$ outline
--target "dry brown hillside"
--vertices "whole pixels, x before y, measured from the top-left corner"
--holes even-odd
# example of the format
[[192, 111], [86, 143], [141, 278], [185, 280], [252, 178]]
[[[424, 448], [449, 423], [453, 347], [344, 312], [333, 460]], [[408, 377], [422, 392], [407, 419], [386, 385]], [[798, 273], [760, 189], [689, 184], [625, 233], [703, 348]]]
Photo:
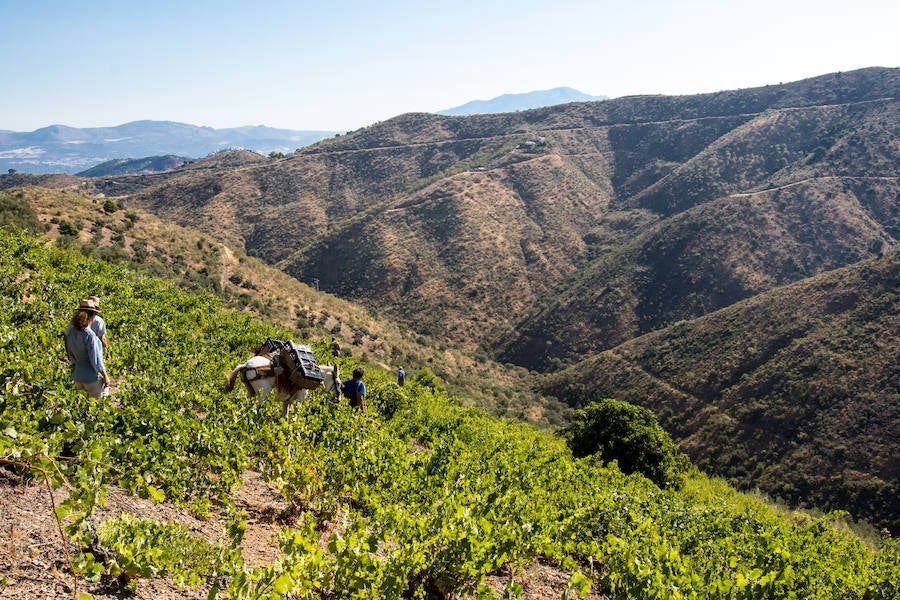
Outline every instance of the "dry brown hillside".
[[358, 302], [418, 332], [443, 337], [466, 351], [478, 348], [502, 360], [532, 368], [547, 369], [678, 320], [695, 317], [772, 288], [871, 256], [870, 245], [891, 249], [898, 239], [898, 69], [868, 69], [761, 88], [682, 97], [638, 97], [565, 105], [508, 114], [452, 117], [412, 113], [315, 144], [281, 160], [224, 153], [161, 177], [113, 178], [92, 183], [107, 194], [124, 194], [129, 204], [224, 240], [308, 283], [317, 279], [323, 290]]

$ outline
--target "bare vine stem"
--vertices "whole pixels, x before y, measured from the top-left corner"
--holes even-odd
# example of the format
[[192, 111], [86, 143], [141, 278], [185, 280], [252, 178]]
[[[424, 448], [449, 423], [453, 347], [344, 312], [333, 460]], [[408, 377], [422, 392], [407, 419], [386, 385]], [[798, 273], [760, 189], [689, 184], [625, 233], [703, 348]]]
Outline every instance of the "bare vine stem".
[[55, 499], [49, 475], [46, 469], [36, 466], [16, 461], [0, 458], [0, 464], [16, 466], [26, 469], [39, 472], [43, 475], [44, 480], [50, 500], [53, 514], [62, 543], [62, 546], [74, 580], [73, 589], [73, 597], [77, 600], [78, 596], [77, 590], [78, 584], [78, 579], [70, 553], [67, 546], [67, 539], [63, 530], [61, 522], [57, 513]]

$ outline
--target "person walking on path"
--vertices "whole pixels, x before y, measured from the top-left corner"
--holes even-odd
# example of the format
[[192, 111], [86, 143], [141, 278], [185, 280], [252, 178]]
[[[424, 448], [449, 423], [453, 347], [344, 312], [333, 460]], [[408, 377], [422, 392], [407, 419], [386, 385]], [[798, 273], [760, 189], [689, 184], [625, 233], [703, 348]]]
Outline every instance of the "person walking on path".
[[365, 410], [365, 397], [366, 393], [365, 386], [362, 380], [365, 370], [361, 367], [356, 367], [353, 371], [353, 377], [351, 380], [344, 382], [342, 393], [348, 400], [351, 407], [357, 408], [364, 412]]
[[75, 388], [83, 391], [90, 397], [98, 399], [102, 398], [110, 382], [103, 358], [103, 348], [100, 339], [91, 328], [91, 323], [100, 311], [90, 299], [84, 299], [74, 313], [64, 335], [67, 356], [74, 366], [72, 377], [75, 384]]

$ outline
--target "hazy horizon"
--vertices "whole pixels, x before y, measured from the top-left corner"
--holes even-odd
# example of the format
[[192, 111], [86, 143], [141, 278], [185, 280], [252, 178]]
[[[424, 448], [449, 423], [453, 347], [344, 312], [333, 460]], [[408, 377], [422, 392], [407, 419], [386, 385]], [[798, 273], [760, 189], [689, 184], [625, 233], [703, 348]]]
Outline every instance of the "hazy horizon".
[[900, 2], [861, 0], [855, 3], [761, 0], [752, 4], [703, 0], [674, 3], [657, 0], [623, 3], [564, 0], [555, 3], [503, 0], [420, 3], [392, 0], [383, 2], [339, 1], [325, 5], [307, 1], [267, 0], [251, 5], [231, 0], [159, 1], [150, 6], [102, 0], [74, 3], [61, 0], [27, 3], [0, 0], [7, 10], [0, 48], [8, 58], [4, 75], [6, 94], [0, 94], [0, 129], [25, 132], [56, 124], [79, 128], [110, 127], [134, 121], [171, 121], [220, 129], [256, 125], [295, 130], [348, 131], [408, 112], [438, 112], [474, 101], [563, 87], [610, 98], [639, 94], [695, 94], [770, 85], [867, 67], [897, 67], [900, 60], [895, 28], [900, 19]]

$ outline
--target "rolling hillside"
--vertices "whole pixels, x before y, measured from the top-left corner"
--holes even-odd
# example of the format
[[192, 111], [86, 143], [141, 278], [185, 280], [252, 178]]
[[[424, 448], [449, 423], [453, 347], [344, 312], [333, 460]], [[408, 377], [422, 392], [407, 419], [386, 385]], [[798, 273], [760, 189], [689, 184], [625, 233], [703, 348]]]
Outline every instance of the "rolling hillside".
[[475, 358], [437, 338], [433, 339], [377, 317], [366, 309], [305, 284], [245, 253], [199, 232], [162, 221], [153, 215], [121, 206], [116, 201], [71, 190], [65, 191], [31, 187], [0, 192], [0, 227], [11, 224], [43, 234], [56, 245], [127, 267], [139, 275], [164, 278], [192, 293], [212, 293], [223, 299], [225, 305], [294, 331], [301, 337], [334, 338], [340, 342], [345, 354], [359, 357], [369, 363], [391, 371], [402, 365], [411, 376], [425, 368], [441, 377], [449, 391], [465, 402], [483, 407], [497, 415], [529, 421], [542, 427], [564, 424], [570, 411], [555, 400], [546, 400], [519, 385], [528, 372], [520, 368], [505, 368], [485, 358]]
[[[482, 365], [501, 363], [511, 396], [529, 384], [530, 372], [554, 372], [651, 334], [816, 277], [897, 251], [900, 240], [900, 69], [873, 68], [758, 88], [682, 97], [645, 96], [563, 105], [513, 113], [457, 117], [410, 113], [311, 146], [281, 160], [246, 152], [223, 153], [164, 174], [84, 180], [41, 179], [41, 185], [75, 185], [209, 236], [336, 296], [363, 305], [377, 317], [416, 334], [440, 340], [446, 350], [473, 357]], [[798, 435], [785, 386], [806, 385], [806, 369], [793, 376], [768, 372], [758, 386], [759, 418], [743, 421], [747, 436], [779, 441], [764, 453], [747, 444], [721, 463], [721, 432], [710, 425], [688, 431], [683, 423], [719, 397], [702, 395], [689, 410], [683, 402], [654, 406], [690, 448], [695, 461], [742, 483], [794, 500], [839, 505], [848, 498], [855, 513], [893, 524], [896, 505], [885, 499], [895, 481], [878, 469], [878, 451], [851, 474], [839, 457], [803, 462], [799, 457], [821, 455], [816, 435]], [[828, 447], [864, 448], [876, 438], [882, 448], [899, 435], [896, 419], [879, 428], [823, 426], [833, 438]], [[897, 384], [879, 373], [879, 362], [858, 359], [859, 378], [874, 397], [892, 398]], [[701, 363], [705, 346], [688, 345], [678, 360], [696, 364], [700, 379], [714, 377], [713, 366]], [[889, 316], [895, 305], [887, 301], [858, 316], [861, 331]], [[793, 323], [772, 322], [772, 338], [793, 339]], [[0, 174], [0, 187], [23, 186], [23, 178]], [[845, 393], [841, 382], [829, 382], [818, 395]], [[788, 464], [799, 473], [793, 483], [780, 479]], [[828, 483], [802, 477], [817, 468]], [[450, 361], [434, 356], [435, 369]], [[798, 366], [784, 362], [783, 371], [791, 373]]]
[[191, 161], [192, 158], [170, 155], [132, 159], [112, 159], [75, 174], [80, 177], [92, 177], [113, 176], [127, 174], [142, 174], [162, 172], [177, 168]]
[[694, 318], [774, 288], [874, 256], [879, 251], [898, 247], [896, 224], [900, 215], [900, 177], [841, 177], [831, 176], [802, 181], [788, 187], [733, 194], [695, 206], [636, 232], [632, 239], [609, 245], [609, 250], [590, 262], [533, 305], [515, 325], [516, 334], [494, 341], [502, 359], [529, 366], [547, 368], [617, 345], [629, 339], [685, 319]]
[[179, 171], [137, 190], [128, 177], [109, 181], [105, 193], [130, 189], [128, 203], [227, 240], [304, 281], [319, 280], [322, 289], [359, 302], [419, 332], [446, 335], [463, 349], [478, 347], [504, 361], [544, 370], [684, 318], [693, 318], [763, 291], [872, 256], [869, 246], [895, 247], [898, 231], [898, 70], [869, 69], [776, 86], [686, 97], [639, 97], [559, 106], [507, 114], [454, 117], [409, 114], [305, 148], [290, 158], [227, 170], [197, 168]]

